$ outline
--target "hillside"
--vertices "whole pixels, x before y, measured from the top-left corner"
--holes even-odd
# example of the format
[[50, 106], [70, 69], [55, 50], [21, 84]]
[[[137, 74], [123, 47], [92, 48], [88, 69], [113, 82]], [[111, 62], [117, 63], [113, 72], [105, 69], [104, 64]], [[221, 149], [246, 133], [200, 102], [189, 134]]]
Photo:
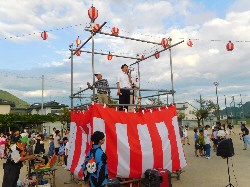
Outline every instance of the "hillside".
[[[242, 110], [244, 114], [244, 117], [248, 117], [249, 119], [250, 115], [250, 102], [245, 102], [247, 103], [243, 104], [243, 106], [239, 108], [240, 107], [231, 107], [231, 110], [230, 107], [227, 107], [228, 113], [229, 116], [232, 112], [233, 116], [235, 113], [237, 117], [242, 116]], [[221, 115], [226, 115], [226, 109], [222, 109], [224, 110], [221, 110]]]
[[6, 91], [0, 90], [0, 100], [4, 100], [14, 102], [15, 104], [15, 108], [26, 108], [30, 106], [30, 104], [24, 101], [17, 97]]

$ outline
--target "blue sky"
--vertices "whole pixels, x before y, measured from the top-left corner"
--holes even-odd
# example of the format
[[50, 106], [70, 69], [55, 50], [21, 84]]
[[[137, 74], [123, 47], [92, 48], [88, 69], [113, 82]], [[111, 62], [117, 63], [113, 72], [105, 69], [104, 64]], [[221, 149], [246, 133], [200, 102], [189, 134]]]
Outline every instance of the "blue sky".
[[[224, 103], [224, 94], [229, 99], [235, 94], [237, 102], [241, 101], [239, 95], [242, 94], [243, 102], [250, 100], [249, 78], [250, 68], [248, 50], [250, 46], [250, 42], [235, 42], [239, 40], [250, 41], [248, 34], [250, 30], [249, 24], [250, 20], [250, 3], [246, 0], [181, 0], [157, 1], [153, 0], [141, 1], [129, 0], [125, 1], [93, 0], [94, 5], [99, 11], [99, 16], [95, 23], [108, 22], [102, 31], [109, 32], [113, 26], [120, 28], [120, 35], [127, 36], [158, 42], [164, 37], [173, 37], [173, 44], [183, 39], [184, 43], [173, 49], [173, 60], [174, 84], [176, 92], [176, 102], [183, 102], [187, 101], [194, 104], [194, 100], [198, 98], [200, 94], [206, 99], [211, 99], [215, 101], [215, 88], [212, 82], [216, 81], [220, 83], [218, 90], [220, 103]], [[91, 6], [92, 1], [68, 0], [55, 0], [49, 2], [45, 0], [37, 1], [28, 0], [17, 3], [13, 0], [0, 1], [0, 61], [1, 65], [0, 72], [0, 89], [8, 91], [30, 103], [41, 102], [41, 76], [45, 75], [45, 101], [55, 100], [69, 105], [70, 85], [70, 75], [69, 44], [73, 42], [75, 47], [75, 40], [79, 35], [83, 43], [90, 35], [83, 29], [90, 24], [87, 11]], [[169, 59], [169, 52], [164, 52], [158, 60], [151, 58], [141, 64], [141, 84], [143, 88], [171, 89]], [[114, 53], [129, 56], [135, 56], [142, 53], [146, 55], [157, 49], [154, 45], [129, 41], [101, 35], [95, 35], [95, 51], [100, 52], [106, 52], [110, 51]], [[74, 58], [74, 92], [86, 87], [86, 82], [92, 82], [91, 54], [84, 54]], [[95, 69], [102, 72], [104, 78], [108, 79], [111, 86], [115, 86], [116, 74], [119, 73], [121, 64], [126, 63], [131, 65], [134, 61], [114, 57], [111, 62], [104, 56], [95, 55]], [[225, 46], [230, 39], [235, 43], [235, 49], [231, 52], [225, 51]], [[47, 29], [49, 37], [46, 41], [42, 40], [39, 33]], [[189, 38], [196, 39], [192, 48], [188, 47], [186, 43]], [[83, 49], [90, 50], [91, 46], [89, 42]], [[75, 105], [85, 101], [75, 100]], [[138, 73], [134, 72], [132, 77], [136, 77]], [[221, 41], [212, 42], [215, 38]], [[112, 96], [116, 98], [114, 89]], [[163, 96], [161, 100], [167, 100]], [[23, 35], [23, 37], [14, 37]]]

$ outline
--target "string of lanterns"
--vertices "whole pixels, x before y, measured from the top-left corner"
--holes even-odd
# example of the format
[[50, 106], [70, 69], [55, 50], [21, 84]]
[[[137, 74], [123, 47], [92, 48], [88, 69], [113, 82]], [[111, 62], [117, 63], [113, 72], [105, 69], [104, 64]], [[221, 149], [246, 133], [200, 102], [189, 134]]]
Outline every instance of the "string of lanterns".
[[[91, 20], [92, 24], [98, 17], [98, 11], [92, 4], [92, 6], [88, 11], [88, 15]], [[226, 50], [229, 51], [233, 51], [234, 49], [234, 43], [231, 41], [229, 41], [226, 45]], [[119, 35], [119, 28], [115, 27], [114, 26], [111, 30], [112, 35], [117, 36]], [[169, 42], [168, 40], [169, 39], [163, 38], [161, 42], [163, 48], [165, 48], [167, 47]], [[48, 31], [44, 31], [42, 32], [41, 33], [41, 37], [43, 40], [47, 40], [48, 38]], [[198, 39], [189, 39], [187, 42], [187, 46], [192, 47], [193, 45], [193, 40], [200, 40]], [[92, 29], [95, 31], [96, 31], [100, 28], [100, 24], [95, 24]], [[76, 40], [76, 46], [78, 47], [81, 43], [79, 36], [78, 37]], [[160, 56], [159, 52], [157, 51], [155, 51], [155, 57], [157, 60]], [[110, 52], [109, 53], [106, 59], [111, 60], [112, 58], [112, 56]], [[72, 27], [74, 26], [68, 26], [70, 27], [66, 27], [58, 29], [53, 29], [56, 30], [60, 30]], [[79, 51], [77, 51], [76, 55], [79, 56], [80, 56], [81, 52]], [[237, 42], [250, 42], [250, 41], [234, 41]], [[144, 59], [144, 55], [143, 54], [141, 58], [142, 60]], [[83, 24], [78, 24], [80, 25], [73, 25], [76, 26], [80, 26]], [[219, 40], [210, 40], [213, 41], [221, 41]], [[52, 32], [54, 30], [49, 30], [49, 32]], [[22, 37], [20, 36], [14, 36], [17, 37]], [[32, 33], [35, 34], [37, 33]], [[30, 35], [32, 34], [27, 34]], [[21, 35], [24, 36], [26, 35]], [[14, 37], [9, 37], [12, 38]], [[5, 39], [7, 39], [6, 37]]]
[[[27, 34], [24, 34], [12, 36], [3, 38], [0, 38], [0, 40], [4, 40], [16, 38], [20, 38], [28, 36], [40, 34], [41, 38], [44, 40], [46, 40], [48, 37], [48, 32], [52, 32], [56, 31], [63, 30], [75, 27], [82, 26], [84, 25], [85, 27], [89, 24], [87, 23], [83, 24], [78, 24], [64, 27], [60, 28], [57, 28], [53, 29], [40, 32], [35, 32]], [[46, 33], [46, 35], [43, 34]]]

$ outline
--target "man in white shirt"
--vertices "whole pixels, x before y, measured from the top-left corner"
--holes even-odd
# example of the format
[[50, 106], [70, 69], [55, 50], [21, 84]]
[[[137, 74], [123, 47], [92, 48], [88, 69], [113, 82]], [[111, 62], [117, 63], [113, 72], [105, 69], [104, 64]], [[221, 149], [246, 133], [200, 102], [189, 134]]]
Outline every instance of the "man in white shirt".
[[209, 134], [208, 129], [211, 127], [208, 125], [205, 126], [204, 135], [205, 146], [206, 158], [209, 159], [210, 159], [210, 147], [211, 149], [210, 144], [210, 132]]
[[[117, 81], [117, 90], [118, 88], [117, 94], [119, 97], [119, 104], [130, 104], [130, 92], [129, 88], [131, 88], [132, 81], [131, 78], [131, 74], [129, 72], [128, 66], [125, 64], [124, 63], [121, 67], [122, 71], [118, 76]], [[123, 108], [124, 108], [128, 109], [128, 106], [124, 106], [122, 109], [122, 107], [119, 107], [119, 110], [123, 110]]]

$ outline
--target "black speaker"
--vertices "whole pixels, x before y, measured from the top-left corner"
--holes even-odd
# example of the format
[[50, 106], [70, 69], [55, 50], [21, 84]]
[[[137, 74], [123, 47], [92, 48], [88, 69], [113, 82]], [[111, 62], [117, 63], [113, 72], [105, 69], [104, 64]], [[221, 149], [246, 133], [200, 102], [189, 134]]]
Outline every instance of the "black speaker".
[[217, 156], [220, 156], [224, 158], [231, 157], [234, 155], [234, 150], [233, 143], [231, 138], [226, 139], [222, 140], [221, 140], [218, 145], [217, 150]]
[[162, 177], [157, 170], [151, 169], [147, 169], [145, 172], [145, 177], [144, 182], [143, 182], [145, 187], [160, 187], [160, 182], [161, 184], [163, 179]]

